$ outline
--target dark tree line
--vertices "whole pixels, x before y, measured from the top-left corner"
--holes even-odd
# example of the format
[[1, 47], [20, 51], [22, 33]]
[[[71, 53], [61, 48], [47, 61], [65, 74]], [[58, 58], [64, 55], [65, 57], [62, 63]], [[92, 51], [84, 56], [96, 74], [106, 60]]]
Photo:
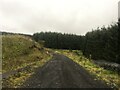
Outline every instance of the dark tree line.
[[86, 56], [89, 57], [90, 54], [92, 58], [96, 60], [98, 59], [101, 60], [106, 60], [115, 62], [119, 62], [118, 59], [118, 25], [116, 24], [114, 25], [112, 25], [107, 28], [104, 27], [100, 29], [98, 28], [97, 30], [90, 32], [89, 31], [86, 35], [86, 38], [87, 42], [85, 46], [86, 46], [85, 51], [84, 51]]
[[33, 36], [33, 37], [37, 42], [41, 42], [41, 40], [45, 41], [44, 46], [45, 44], [45, 47], [57, 49], [74, 49], [75, 50], [83, 48], [84, 36], [80, 36], [72, 34], [65, 34], [54, 32], [42, 32], [38, 33], [35, 33]]
[[118, 60], [117, 60], [120, 64], [120, 19], [119, 17], [118, 24]]
[[[53, 32], [55, 33], [51, 32], [44, 32], [36, 33], [33, 35], [33, 39], [34, 39], [39, 42], [44, 41], [45, 41], [44, 45], [47, 47], [51, 48], [60, 49], [67, 49], [82, 50], [84, 55], [88, 57], [91, 57], [92, 59], [99, 60], [106, 60], [108, 61], [120, 63], [120, 48], [119, 48], [120, 46], [119, 41], [120, 43], [119, 33], [120, 35], [119, 31], [120, 32], [119, 24], [116, 24], [112, 25], [106, 28], [107, 27], [97, 28], [98, 29], [90, 32], [87, 32], [85, 36], [78, 35], [72, 34], [64, 34]], [[118, 23], [120, 23], [119, 21]]]

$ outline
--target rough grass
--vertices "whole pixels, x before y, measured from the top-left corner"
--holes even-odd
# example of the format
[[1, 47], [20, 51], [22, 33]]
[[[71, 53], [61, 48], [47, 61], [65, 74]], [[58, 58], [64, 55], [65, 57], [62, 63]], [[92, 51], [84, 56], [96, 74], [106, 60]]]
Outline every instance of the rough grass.
[[29, 67], [30, 68], [24, 71], [20, 72], [19, 72], [16, 74], [11, 76], [7, 79], [3, 79], [4, 84], [3, 82], [3, 88], [20, 88], [22, 84], [24, 84], [25, 81], [30, 77], [32, 76], [30, 75], [33, 75], [36, 69], [36, 68], [41, 67], [47, 62], [50, 60], [50, 57], [46, 58], [48, 59], [43, 59], [40, 61], [35, 62], [34, 64]]
[[38, 43], [34, 41], [30, 38], [22, 35], [3, 35], [2, 38], [2, 73], [8, 72], [9, 71], [16, 70], [22, 68], [23, 68], [30, 65], [29, 71], [18, 72], [17, 75], [14, 75], [7, 79], [4, 79], [3, 82], [3, 87], [10, 87], [15, 88], [19, 86], [28, 78], [34, 73], [35, 68], [43, 66], [51, 57], [51, 54], [50, 54], [48, 49], [44, 48], [43, 45]]
[[25, 66], [31, 64], [31, 63], [36, 61], [41, 60], [47, 56], [48, 56], [46, 52], [42, 46], [31, 39], [27, 37], [19, 35], [6, 35], [2, 37], [2, 65], [3, 69], [2, 67], [3, 72], [7, 72], [8, 71], [17, 69]]
[[93, 75], [97, 76], [96, 77], [96, 79], [102, 80], [106, 82], [106, 84], [107, 84], [113, 88], [116, 88], [120, 90], [120, 75], [116, 72], [104, 69], [105, 68], [100, 67], [92, 62], [92, 60], [86, 58], [81, 54], [83, 53], [77, 50], [70, 50], [72, 51], [66, 50], [57, 50], [58, 52], [63, 54], [67, 56], [73, 60], [73, 61], [77, 63], [83, 67]]

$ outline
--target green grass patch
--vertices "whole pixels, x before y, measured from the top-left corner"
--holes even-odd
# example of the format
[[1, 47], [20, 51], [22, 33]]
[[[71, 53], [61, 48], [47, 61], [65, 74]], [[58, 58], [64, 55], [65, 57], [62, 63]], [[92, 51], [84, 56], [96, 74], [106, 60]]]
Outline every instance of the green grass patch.
[[65, 55], [71, 59], [75, 62], [82, 66], [83, 67], [88, 71], [91, 72], [89, 73], [96, 76], [96, 79], [105, 81], [106, 83], [107, 84], [113, 88], [117, 88], [120, 89], [120, 75], [116, 72], [109, 70], [107, 70], [93, 63], [93, 61], [84, 57], [81, 51], [75, 50], [55, 50], [58, 51], [60, 53]]
[[3, 73], [9, 71], [17, 69], [23, 67], [39, 60], [43, 60], [42, 59], [49, 56], [46, 52], [48, 52], [42, 47], [43, 46], [39, 44], [31, 39], [31, 38], [19, 35], [5, 35], [3, 36], [2, 37], [2, 67]]
[[35, 69], [39, 67], [42, 67], [45, 63], [49, 61], [52, 56], [50, 52], [49, 53], [49, 49], [43, 47], [43, 45], [36, 42], [29, 37], [21, 35], [3, 35], [2, 38], [2, 73], [5, 73], [11, 71], [17, 70], [21, 68], [23, 68], [27, 66], [30, 66], [29, 70], [23, 71], [18, 72], [16, 75], [11, 75], [8, 79], [4, 79], [3, 82], [3, 87], [7, 87], [16, 88], [18, 87], [27, 79], [33, 74]]

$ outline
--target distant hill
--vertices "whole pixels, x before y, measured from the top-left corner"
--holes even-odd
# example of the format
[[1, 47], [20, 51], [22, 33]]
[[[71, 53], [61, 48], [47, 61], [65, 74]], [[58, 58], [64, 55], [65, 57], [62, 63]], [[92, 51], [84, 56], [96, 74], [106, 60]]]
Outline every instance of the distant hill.
[[0, 34], [3, 35], [22, 35], [32, 37], [32, 35], [19, 33], [7, 32], [0, 31]]

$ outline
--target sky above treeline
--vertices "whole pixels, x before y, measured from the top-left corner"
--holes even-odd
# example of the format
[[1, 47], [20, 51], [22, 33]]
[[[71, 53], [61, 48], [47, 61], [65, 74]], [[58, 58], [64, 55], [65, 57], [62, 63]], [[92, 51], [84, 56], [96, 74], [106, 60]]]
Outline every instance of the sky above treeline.
[[98, 27], [107, 26], [111, 24], [116, 23], [118, 19], [118, 4], [119, 0], [0, 0], [0, 31], [4, 31], [18, 33], [32, 34], [36, 32], [47, 31], [58, 32], [67, 33], [71, 33], [80, 35], [84, 35], [86, 32], [91, 31], [97, 28]]

